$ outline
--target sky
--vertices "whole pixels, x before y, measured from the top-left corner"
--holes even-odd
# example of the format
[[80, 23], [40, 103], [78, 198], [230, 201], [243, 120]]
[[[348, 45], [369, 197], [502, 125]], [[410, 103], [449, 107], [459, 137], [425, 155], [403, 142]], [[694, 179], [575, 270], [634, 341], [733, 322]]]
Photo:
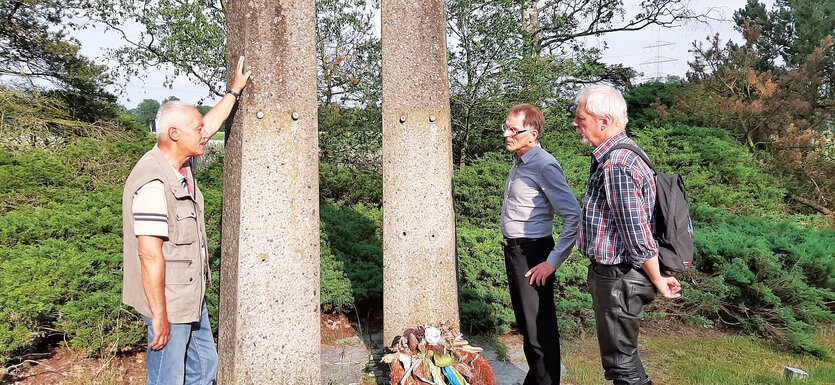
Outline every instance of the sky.
[[[657, 76], [675, 75], [683, 78], [688, 69], [687, 61], [692, 59], [692, 54], [688, 52], [694, 41], [704, 41], [706, 37], [718, 33], [723, 42], [730, 39], [741, 42], [741, 35], [734, 30], [733, 13], [745, 5], [746, 0], [692, 0], [691, 9], [698, 13], [705, 13], [712, 17], [707, 23], [692, 22], [673, 28], [648, 27], [640, 31], [611, 33], [601, 37], [586, 38], [586, 44], [604, 48], [602, 62], [609, 64], [622, 64], [633, 68], [643, 75], [638, 82]], [[128, 108], [134, 108], [144, 99], [161, 100], [174, 95], [183, 101], [195, 104], [202, 99], [204, 104], [212, 105], [216, 101], [208, 96], [208, 87], [193, 84], [184, 76], [175, 79], [172, 89], [163, 86], [164, 76], [173, 72], [170, 68], [159, 68], [147, 73], [145, 78], [132, 78], [120, 94], [118, 89], [111, 90], [119, 95], [119, 102]], [[79, 31], [74, 34], [81, 44], [83, 54], [112, 68], [116, 65], [107, 59], [105, 49], [118, 47], [123, 44], [115, 33], [108, 33], [100, 27], [91, 26], [87, 30]], [[639, 1], [625, 0], [627, 13], [632, 12]], [[764, 3], [770, 6], [774, 0], [768, 0]], [[656, 64], [659, 59], [666, 62]]]
[[[690, 22], [674, 28], [661, 28], [653, 25], [640, 31], [611, 33], [599, 38], [589, 38], [586, 43], [607, 49], [603, 53], [602, 62], [609, 64], [624, 64], [643, 74], [637, 83], [648, 79], [672, 75], [684, 77], [689, 68], [687, 62], [692, 60], [693, 56], [690, 52], [694, 41], [706, 42], [707, 37], [719, 33], [721, 41], [725, 42], [729, 39], [739, 42], [743, 41], [741, 34], [734, 29], [733, 15], [735, 11], [745, 6], [746, 0], [723, 1], [719, 0], [693, 0], [690, 7], [696, 13], [709, 15], [710, 19], [705, 22]], [[769, 10], [774, 0], [760, 0]]]
[[[166, 75], [174, 73], [171, 67], [162, 67], [146, 72], [145, 77], [135, 77], [130, 79], [124, 88], [110, 87], [111, 91], [118, 96], [118, 102], [128, 108], [134, 108], [145, 99], [152, 99], [160, 101], [174, 95], [182, 101], [194, 104], [205, 98], [204, 104], [213, 105], [216, 100], [209, 98], [209, 88], [192, 83], [186, 76], [179, 76], [173, 83], [170, 89], [163, 84]], [[116, 62], [109, 59], [107, 55], [107, 49], [116, 49], [125, 45], [117, 33], [106, 31], [103, 27], [90, 24], [87, 29], [76, 31], [72, 35], [79, 40], [82, 54], [93, 59], [100, 64], [106, 64], [110, 68], [116, 68]], [[125, 30], [129, 33], [134, 32], [138, 34], [138, 27], [127, 26]]]

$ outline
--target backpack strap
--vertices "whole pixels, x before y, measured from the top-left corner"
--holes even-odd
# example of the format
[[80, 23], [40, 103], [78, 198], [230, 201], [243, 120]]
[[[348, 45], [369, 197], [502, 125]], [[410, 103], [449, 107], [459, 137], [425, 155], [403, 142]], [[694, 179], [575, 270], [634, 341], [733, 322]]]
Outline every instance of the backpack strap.
[[655, 166], [645, 154], [644, 152], [640, 150], [637, 146], [627, 143], [619, 143], [614, 146], [601, 157], [600, 165], [606, 162], [612, 151], [619, 149], [627, 149], [638, 155], [647, 165], [653, 172], [654, 175], [658, 175]]

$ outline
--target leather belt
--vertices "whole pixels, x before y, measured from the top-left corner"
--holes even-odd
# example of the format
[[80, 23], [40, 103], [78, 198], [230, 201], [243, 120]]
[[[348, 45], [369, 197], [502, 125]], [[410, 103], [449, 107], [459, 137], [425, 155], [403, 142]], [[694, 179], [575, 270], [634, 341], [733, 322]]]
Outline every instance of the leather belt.
[[536, 238], [511, 238], [503, 237], [502, 242], [503, 246], [514, 246], [548, 240], [553, 239], [549, 235], [548, 237]]

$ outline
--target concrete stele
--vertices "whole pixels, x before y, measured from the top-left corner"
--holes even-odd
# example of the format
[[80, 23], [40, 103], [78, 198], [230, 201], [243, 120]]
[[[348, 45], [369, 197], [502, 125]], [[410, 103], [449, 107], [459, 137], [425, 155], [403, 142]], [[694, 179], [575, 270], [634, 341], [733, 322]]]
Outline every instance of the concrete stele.
[[243, 93], [227, 141], [225, 153], [222, 240], [220, 322], [219, 328], [220, 384], [278, 384], [291, 385], [320, 383], [319, 274], [319, 205], [315, 43], [315, 4], [313, 0], [235, 0], [228, 3], [228, 40], [229, 44], [228, 73], [233, 73], [239, 55], [247, 56], [245, 67], [253, 69], [253, 78]]
[[451, 132], [446, 43], [445, 4], [443, 0], [414, 1], [410, 0], [382, 0], [383, 178], [384, 341], [387, 345], [406, 328], [428, 323], [445, 322], [457, 330], [459, 326], [454, 217], [451, 192], [452, 174]]

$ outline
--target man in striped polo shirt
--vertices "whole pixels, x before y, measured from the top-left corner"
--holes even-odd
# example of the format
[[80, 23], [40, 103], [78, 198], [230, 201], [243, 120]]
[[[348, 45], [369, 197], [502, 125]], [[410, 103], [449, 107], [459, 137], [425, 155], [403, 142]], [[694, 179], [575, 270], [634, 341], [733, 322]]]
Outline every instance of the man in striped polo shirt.
[[588, 274], [589, 290], [592, 296], [597, 326], [597, 335], [605, 378], [617, 385], [641, 385], [652, 384], [642, 365], [637, 350], [640, 317], [644, 306], [653, 300], [657, 293], [666, 298], [678, 298], [682, 287], [675, 278], [661, 274], [658, 261], [658, 246], [652, 235], [652, 216], [656, 195], [653, 171], [638, 155], [627, 149], [612, 149], [615, 145], [623, 143], [635, 144], [624, 131], [628, 121], [626, 103], [619, 91], [607, 85], [591, 85], [580, 91], [573, 125], [579, 134], [582, 142], [594, 147], [591, 170], [583, 203], [577, 244], [579, 252], [591, 260]]

